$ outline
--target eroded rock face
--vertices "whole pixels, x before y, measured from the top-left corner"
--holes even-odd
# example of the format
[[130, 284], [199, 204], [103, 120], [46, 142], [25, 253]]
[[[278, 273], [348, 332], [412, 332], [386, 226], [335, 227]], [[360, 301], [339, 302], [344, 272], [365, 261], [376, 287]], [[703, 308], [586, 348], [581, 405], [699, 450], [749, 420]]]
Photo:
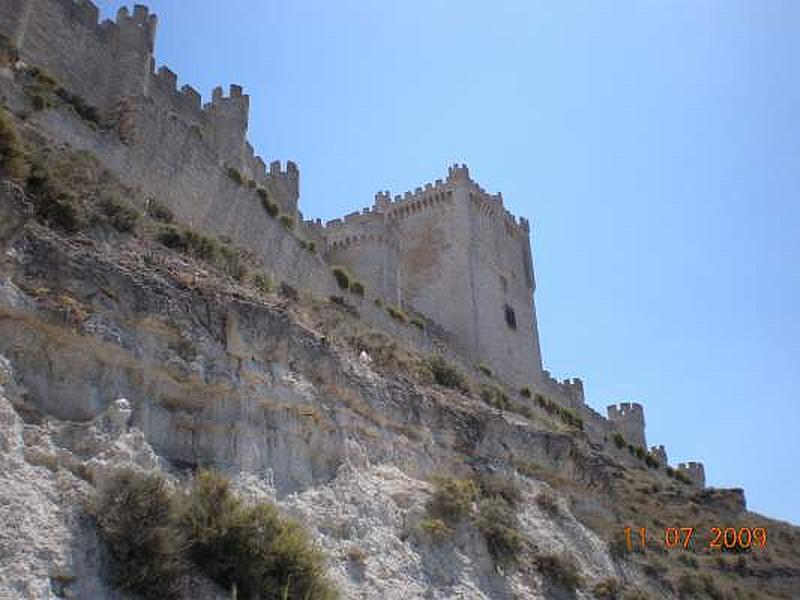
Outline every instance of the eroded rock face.
[[[528, 564], [512, 575], [499, 574], [478, 529], [467, 521], [444, 543], [427, 538], [419, 527], [430, 492], [430, 475], [466, 476], [472, 466], [494, 465], [516, 479], [524, 495], [519, 519], [524, 534], [542, 542], [542, 549], [578, 548], [578, 564], [593, 577], [615, 573], [602, 541], [572, 518], [565, 504], [563, 519], [555, 520], [538, 510], [533, 499], [543, 484], [515, 475], [507, 466], [514, 461], [546, 463], [578, 478], [592, 478], [594, 472], [575, 438], [535, 427], [528, 420], [495, 410], [471, 399], [419, 387], [408, 379], [379, 376], [369, 364], [292, 319], [285, 309], [258, 304], [232, 294], [176, 285], [175, 281], [142, 268], [140, 255], [123, 248], [110, 260], [108, 250], [66, 241], [33, 224], [6, 251], [12, 266], [0, 275], [0, 350], [10, 361], [0, 361], [0, 380], [20, 393], [2, 405], [2, 460], [15, 467], [3, 470], [9, 497], [2, 505], [11, 524], [6, 540], [27, 539], [30, 550], [14, 550], [16, 567], [3, 570], [1, 586], [36, 597], [51, 585], [75, 597], [114, 598], [102, 582], [102, 556], [92, 524], [82, 508], [93, 486], [122, 465], [163, 472], [174, 480], [185, 467], [214, 466], [231, 474], [246, 499], [272, 498], [309, 527], [330, 558], [331, 576], [350, 598], [484, 598], [543, 597], [548, 592], [540, 574]], [[28, 521], [24, 507], [31, 501], [40, 508]]]

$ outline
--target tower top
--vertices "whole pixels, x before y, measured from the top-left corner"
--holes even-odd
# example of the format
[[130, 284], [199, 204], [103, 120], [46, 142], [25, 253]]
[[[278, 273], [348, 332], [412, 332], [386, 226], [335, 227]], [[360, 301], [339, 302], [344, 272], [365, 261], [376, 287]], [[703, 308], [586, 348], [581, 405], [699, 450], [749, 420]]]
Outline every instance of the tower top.
[[469, 169], [466, 164], [460, 164], [456, 163], [448, 168], [448, 176], [447, 178], [448, 182], [466, 182], [470, 181]]

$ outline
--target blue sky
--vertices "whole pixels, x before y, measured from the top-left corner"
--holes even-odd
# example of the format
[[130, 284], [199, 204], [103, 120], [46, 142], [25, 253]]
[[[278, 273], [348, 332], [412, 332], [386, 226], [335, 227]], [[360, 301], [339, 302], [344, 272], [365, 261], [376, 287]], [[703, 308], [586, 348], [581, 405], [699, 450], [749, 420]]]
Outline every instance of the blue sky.
[[[264, 159], [294, 159], [301, 168], [301, 208], [307, 217], [332, 218], [371, 204], [376, 190], [404, 191], [445, 175], [448, 163], [467, 162], [474, 178], [490, 191], [502, 191], [508, 208], [531, 219], [540, 330], [545, 364], [556, 376], [582, 376], [590, 404], [599, 410], [616, 401], [635, 400], [645, 403], [648, 442], [666, 444], [672, 462], [703, 459], [710, 485], [745, 487], [750, 509], [800, 524], [800, 413], [797, 384], [800, 379], [800, 68], [800, 2], [751, 0], [494, 2], [417, 0], [398, 2], [295, 0], [290, 2], [153, 0], [149, 5], [160, 15], [156, 63], [168, 65], [207, 98], [215, 84], [241, 83], [251, 95], [250, 139]], [[105, 16], [115, 13], [119, 2], [99, 2]]]

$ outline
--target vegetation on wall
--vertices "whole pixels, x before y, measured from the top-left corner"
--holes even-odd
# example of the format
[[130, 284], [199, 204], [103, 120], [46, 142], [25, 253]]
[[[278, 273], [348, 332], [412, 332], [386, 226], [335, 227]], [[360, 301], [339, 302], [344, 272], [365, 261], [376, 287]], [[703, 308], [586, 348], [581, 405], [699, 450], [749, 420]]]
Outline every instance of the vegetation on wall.
[[518, 533], [519, 525], [516, 512], [520, 497], [520, 493], [513, 481], [501, 475], [484, 475], [466, 479], [444, 478], [433, 478], [434, 491], [426, 506], [427, 518], [422, 522], [426, 530], [434, 530], [439, 534], [447, 534], [462, 522], [468, 521], [480, 531], [486, 542], [488, 550], [498, 565], [507, 568], [516, 565], [524, 545], [522, 536]]
[[336, 591], [326, 579], [324, 559], [299, 524], [282, 516], [274, 505], [265, 502], [246, 506], [233, 492], [227, 479], [214, 472], [200, 471], [187, 491], [171, 491], [162, 476], [144, 474], [128, 469], [116, 473], [94, 499], [92, 509], [103, 541], [111, 557], [109, 578], [116, 586], [147, 598], [176, 598], [181, 577], [191, 565], [227, 590], [236, 590], [239, 597], [284, 600], [310, 598], [324, 600], [337, 598]]
[[28, 176], [29, 168], [26, 151], [15, 126], [10, 116], [4, 109], [0, 108], [0, 171], [12, 179], [17, 180], [23, 180]]

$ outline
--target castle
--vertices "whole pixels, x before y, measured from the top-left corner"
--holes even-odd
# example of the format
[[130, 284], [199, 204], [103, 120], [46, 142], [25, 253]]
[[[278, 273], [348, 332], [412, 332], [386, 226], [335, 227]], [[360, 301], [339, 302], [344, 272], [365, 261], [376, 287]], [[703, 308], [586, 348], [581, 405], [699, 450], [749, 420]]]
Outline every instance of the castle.
[[[99, 22], [99, 9], [88, 0], [5, 0], [0, 7], [0, 33], [17, 49], [21, 61], [52, 73], [64, 87], [98, 109], [103, 127], [96, 129], [48, 110], [36, 116], [55, 141], [90, 151], [144, 198], [157, 198], [169, 205], [178, 220], [204, 232], [225, 236], [263, 258], [278, 278], [323, 298], [340, 292], [330, 267], [344, 266], [365, 285], [366, 298], [354, 299], [364, 320], [403, 338], [421, 351], [443, 353], [479, 375], [478, 364], [513, 389], [528, 388], [579, 414], [590, 439], [603, 443], [612, 432], [620, 432], [631, 445], [646, 448], [644, 413], [641, 405], [628, 403], [609, 407], [606, 419], [587, 406], [580, 379], [556, 381], [543, 369], [534, 299], [536, 286], [528, 220], [511, 215], [504, 207], [502, 194], [491, 194], [471, 179], [467, 165], [451, 165], [445, 178], [393, 197], [387, 190], [377, 193], [372, 206], [332, 221], [304, 220], [299, 210], [299, 171], [295, 163], [265, 162], [247, 141], [249, 98], [238, 85], [213, 90], [210, 102], [203, 104], [200, 93], [187, 84], [178, 89], [178, 76], [164, 65], [157, 69], [154, 58], [157, 18], [143, 5], [120, 9], [114, 21]], [[263, 188], [289, 222], [300, 225], [292, 232], [264, 211], [255, 191]], [[424, 328], [405, 327], [389, 318], [380, 305], [396, 306], [424, 320]], [[704, 485], [703, 466], [697, 462], [678, 466], [695, 484]], [[664, 465], [668, 459], [662, 445], [649, 453]], [[25, 99], [10, 94], [5, 101], [24, 110]], [[318, 253], [306, 251], [312, 241]]]

